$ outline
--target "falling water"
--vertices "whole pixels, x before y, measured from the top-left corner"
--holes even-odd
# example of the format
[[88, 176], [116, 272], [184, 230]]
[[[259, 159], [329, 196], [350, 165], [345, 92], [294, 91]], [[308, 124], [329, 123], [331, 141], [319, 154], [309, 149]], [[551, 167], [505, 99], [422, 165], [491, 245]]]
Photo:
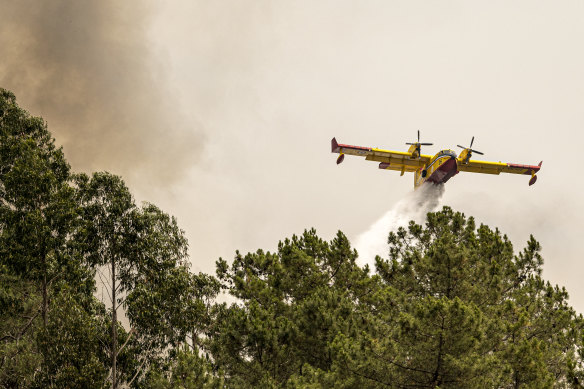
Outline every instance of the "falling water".
[[369, 264], [371, 269], [375, 269], [375, 255], [386, 256], [388, 250], [387, 241], [388, 235], [390, 231], [395, 231], [401, 226], [406, 226], [412, 220], [418, 223], [422, 223], [425, 219], [427, 213], [435, 210], [438, 206], [444, 192], [444, 185], [436, 185], [428, 183], [409, 193], [374, 223], [364, 232], [357, 236], [354, 245], [359, 254], [359, 261], [361, 265]]

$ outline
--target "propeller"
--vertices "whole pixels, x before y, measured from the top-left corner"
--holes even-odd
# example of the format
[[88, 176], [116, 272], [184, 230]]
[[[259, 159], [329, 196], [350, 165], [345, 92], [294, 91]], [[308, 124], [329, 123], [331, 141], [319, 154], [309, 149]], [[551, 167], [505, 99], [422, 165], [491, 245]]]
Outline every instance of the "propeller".
[[473, 150], [472, 147], [474, 140], [474, 135], [471, 140], [470, 145], [469, 147], [465, 147], [460, 145], [456, 145], [459, 147], [463, 149], [467, 149], [471, 152], [476, 153], [480, 155], [484, 155], [485, 154], [481, 152], [476, 150]]
[[421, 146], [430, 146], [434, 144], [432, 143], [420, 143], [420, 132], [418, 129], [417, 134], [417, 142], [413, 143], [407, 142], [406, 145], [413, 145], [417, 146], [416, 149], [418, 153], [418, 156], [421, 155]]

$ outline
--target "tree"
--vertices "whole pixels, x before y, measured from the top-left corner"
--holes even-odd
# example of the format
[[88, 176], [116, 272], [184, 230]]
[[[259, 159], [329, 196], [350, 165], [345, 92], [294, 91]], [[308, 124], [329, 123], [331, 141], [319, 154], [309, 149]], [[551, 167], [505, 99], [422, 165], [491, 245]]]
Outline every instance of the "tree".
[[41, 297], [33, 282], [12, 274], [4, 268], [0, 270], [0, 387], [13, 388], [22, 388], [29, 387], [35, 382], [35, 376], [41, 370], [42, 362], [42, 355], [38, 354], [34, 335], [39, 328], [39, 321]]
[[122, 293], [126, 291], [128, 284], [123, 275], [139, 261], [140, 257], [136, 247], [137, 243], [137, 234], [135, 221], [137, 210], [131, 195], [121, 178], [107, 173], [94, 173], [91, 179], [85, 175], [78, 175], [76, 180], [79, 188], [79, 200], [83, 210], [84, 227], [78, 234], [78, 239], [82, 244], [87, 261], [95, 266], [106, 267], [109, 271], [107, 277], [102, 274], [102, 269], [97, 270], [108, 294], [111, 307], [111, 328], [110, 347], [112, 388], [116, 389], [118, 384], [117, 358], [119, 353], [118, 340], [118, 310], [124, 301]]
[[[368, 331], [359, 339], [343, 337], [338, 344], [339, 365], [344, 366], [358, 366], [357, 373], [371, 381], [398, 387], [534, 387], [549, 387], [553, 384], [566, 386], [569, 372], [569, 362], [574, 356], [574, 346], [582, 325], [582, 319], [568, 304], [565, 290], [547, 284], [541, 278], [542, 259], [539, 245], [532, 237], [521, 254], [514, 256], [512, 245], [507, 238], [483, 225], [476, 229], [473, 219], [445, 207], [441, 212], [429, 213], [425, 227], [411, 222], [407, 230], [402, 228], [389, 236], [389, 260], [377, 259], [377, 268], [390, 299], [381, 298], [367, 317], [374, 323], [373, 328], [384, 328], [382, 332]], [[384, 308], [384, 301], [389, 301], [398, 309]]]
[[314, 229], [281, 242], [276, 253], [266, 253], [260, 250], [246, 255], [237, 254], [230, 268], [223, 259], [217, 262], [217, 274], [225, 289], [240, 300], [241, 304], [218, 304], [214, 310], [216, 318], [208, 333], [207, 347], [213, 358], [216, 368], [224, 370], [226, 383], [230, 387], [281, 387], [294, 375], [302, 371], [304, 363], [326, 370], [330, 369], [333, 359], [331, 345], [337, 333], [348, 333], [352, 325], [352, 311], [360, 299], [369, 292], [372, 282], [365, 271], [355, 264], [356, 254], [350, 247], [347, 238], [340, 232], [330, 244], [317, 237]]
[[[61, 149], [56, 147], [44, 121], [33, 117], [17, 106], [14, 95], [0, 89], [0, 381], [0, 385], [12, 387], [50, 387], [66, 385], [70, 387], [99, 387], [103, 381], [103, 355], [109, 355], [110, 377], [114, 388], [121, 382], [137, 385], [151, 367], [166, 364], [174, 349], [187, 345], [195, 349], [202, 332], [210, 323], [210, 301], [219, 293], [219, 283], [211, 276], [189, 273], [187, 258], [187, 242], [176, 221], [150, 203], [138, 208], [122, 179], [108, 173], [72, 175]], [[100, 279], [108, 287], [101, 290], [109, 296], [109, 320], [105, 321], [106, 309], [94, 299], [96, 269]], [[119, 321], [122, 306], [131, 326], [128, 333]], [[107, 323], [110, 333], [108, 340], [96, 335]], [[51, 311], [52, 301], [58, 305]]]
[[50, 319], [50, 306], [52, 295], [59, 292], [57, 286], [63, 280], [77, 293], [90, 297], [94, 287], [93, 272], [83, 264], [74, 249], [72, 237], [77, 227], [78, 209], [75, 199], [75, 191], [71, 184], [70, 168], [61, 149], [56, 147], [44, 121], [40, 118], [33, 117], [17, 105], [14, 94], [0, 88], [0, 273], [2, 293], [5, 305], [0, 313], [2, 324], [0, 356], [3, 362], [2, 378], [12, 387], [27, 386], [47, 365], [47, 356], [39, 352], [37, 337], [39, 331], [45, 331]]
[[[84, 297], [72, 292], [64, 285], [54, 299], [54, 305], [45, 331], [37, 333], [40, 354], [44, 355], [45, 367], [42, 372], [35, 380], [38, 387], [49, 388], [103, 388], [107, 374], [109, 362], [105, 347], [100, 343], [104, 341], [103, 335], [107, 330], [105, 318], [106, 312], [104, 306], [92, 297], [84, 304], [79, 300]], [[90, 309], [85, 308], [89, 305]]]
[[75, 225], [77, 209], [73, 189], [70, 185], [70, 169], [61, 149], [56, 147], [53, 139], [42, 119], [33, 117], [16, 105], [15, 97], [9, 92], [0, 88], [0, 255], [7, 269], [15, 274], [22, 275], [36, 283], [42, 297], [42, 302], [40, 311], [43, 322], [46, 326], [49, 301], [49, 288], [58, 277], [66, 277], [79, 276], [81, 280], [91, 278], [91, 274], [84, 274], [75, 261], [71, 260], [67, 244]]
[[182, 230], [178, 226], [176, 220], [163, 212], [154, 205], [145, 203], [139, 211], [137, 222], [139, 260], [133, 268], [126, 268], [122, 276], [127, 284], [127, 297], [125, 301], [126, 312], [130, 323], [135, 332], [142, 349], [138, 358], [145, 373], [151, 365], [163, 364], [166, 355], [173, 350], [189, 344], [195, 350], [198, 342], [198, 333], [210, 322], [208, 307], [210, 299], [215, 298], [219, 291], [219, 285], [216, 280], [203, 274], [196, 275], [189, 272], [189, 266], [187, 260], [187, 241]]
[[200, 356], [197, 348], [192, 349], [185, 347], [178, 350], [173, 357], [167, 372], [159, 370], [154, 370], [150, 372], [147, 380], [147, 387], [154, 389], [170, 389], [174, 388], [195, 389], [219, 389], [224, 387], [223, 380], [214, 373], [212, 365], [206, 357]]
[[[218, 285], [213, 287], [210, 279], [203, 294], [200, 289], [203, 276], [198, 277], [188, 272], [187, 255], [187, 241], [174, 218], [170, 217], [155, 206], [147, 203], [140, 207], [136, 206], [128, 189], [121, 178], [107, 173], [94, 173], [91, 178], [85, 175], [76, 176], [85, 223], [78, 238], [82, 243], [87, 261], [99, 267], [98, 274], [105, 286], [111, 308], [111, 327], [110, 347], [112, 387], [116, 388], [121, 378], [131, 383], [143, 376], [149, 364], [157, 363], [163, 356], [167, 347], [178, 347], [186, 342], [187, 335], [193, 335], [201, 315], [206, 314], [206, 307], [201, 300], [204, 296], [211, 298], [218, 293]], [[141, 362], [133, 372], [118, 372], [118, 355], [126, 345], [132, 345], [140, 353], [134, 357]], [[122, 306], [125, 310], [131, 329], [121, 347], [118, 341], [118, 311]]]
[[215, 367], [224, 370], [226, 384], [231, 387], [252, 387], [353, 388], [409, 387], [446, 388], [482, 387], [521, 388], [569, 387], [581, 377], [576, 351], [581, 336], [582, 318], [567, 304], [567, 292], [542, 280], [540, 246], [532, 237], [523, 251], [515, 255], [510, 241], [498, 231], [482, 225], [477, 228], [473, 219], [446, 207], [442, 211], [428, 214], [425, 226], [414, 223], [389, 235], [388, 259], [377, 258], [377, 274], [372, 275], [355, 264], [356, 254], [341, 233], [330, 243], [320, 240], [312, 230], [279, 244], [277, 253], [256, 252], [245, 255], [237, 254], [231, 266], [221, 259], [217, 264], [217, 274], [223, 285], [240, 302], [232, 305], [220, 304], [215, 305], [216, 322], [210, 329], [206, 345]]

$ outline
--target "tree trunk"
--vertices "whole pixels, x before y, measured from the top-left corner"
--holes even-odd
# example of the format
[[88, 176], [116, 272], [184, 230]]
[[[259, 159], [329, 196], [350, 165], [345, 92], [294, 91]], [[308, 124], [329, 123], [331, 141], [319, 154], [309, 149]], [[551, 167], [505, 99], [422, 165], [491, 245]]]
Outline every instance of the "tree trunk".
[[43, 253], [42, 262], [43, 276], [42, 283], [41, 287], [42, 301], [41, 313], [45, 329], [46, 329], [47, 325], [48, 298], [47, 287], [48, 289], [47, 280], [47, 273], [46, 258], [46, 254]]
[[117, 320], [116, 297], [116, 284], [115, 261], [112, 257], [111, 263], [112, 291], [111, 297], [112, 301], [112, 353], [111, 357], [112, 361], [112, 389], [117, 389], [117, 324]]
[[47, 326], [47, 308], [48, 304], [47, 299], [47, 284], [46, 275], [43, 275], [42, 290], [42, 316], [45, 329]]
[[442, 318], [440, 334], [439, 338], [438, 353], [437, 357], [436, 368], [433, 374], [431, 388], [435, 388], [440, 386], [441, 382], [440, 372], [442, 368], [442, 361], [443, 345], [444, 341], [443, 337], [444, 325], [445, 320]]

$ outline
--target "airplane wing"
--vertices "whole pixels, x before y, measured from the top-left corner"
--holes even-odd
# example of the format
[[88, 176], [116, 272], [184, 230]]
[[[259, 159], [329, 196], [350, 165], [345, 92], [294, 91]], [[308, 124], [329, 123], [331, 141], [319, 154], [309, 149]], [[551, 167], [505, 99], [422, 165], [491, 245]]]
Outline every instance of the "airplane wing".
[[493, 174], [507, 173], [527, 175], [533, 175], [540, 170], [542, 163], [541, 161], [538, 165], [527, 165], [508, 163], [469, 160], [467, 164], [459, 161], [458, 166], [458, 171], [463, 171], [476, 173]]
[[393, 170], [405, 172], [414, 172], [431, 160], [431, 155], [422, 155], [418, 158], [412, 158], [412, 154], [407, 152], [393, 151], [374, 148], [339, 144], [334, 137], [331, 141], [331, 152], [340, 154], [337, 160], [337, 164], [341, 163], [344, 159], [344, 154], [365, 157], [366, 160], [379, 162], [379, 169]]

